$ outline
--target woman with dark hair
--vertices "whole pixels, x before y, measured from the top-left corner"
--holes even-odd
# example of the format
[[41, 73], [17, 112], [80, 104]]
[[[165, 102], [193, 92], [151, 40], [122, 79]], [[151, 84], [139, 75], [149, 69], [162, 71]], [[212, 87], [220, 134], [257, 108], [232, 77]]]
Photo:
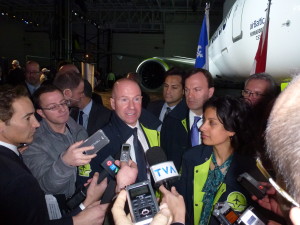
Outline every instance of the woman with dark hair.
[[204, 104], [203, 124], [200, 128], [203, 145], [199, 145], [192, 148], [183, 155], [182, 174], [180, 182], [176, 185], [179, 192], [184, 197], [187, 209], [187, 221], [194, 225], [221, 224], [212, 214], [214, 206], [217, 202], [227, 202], [236, 213], [240, 213], [244, 211], [248, 205], [248, 201], [251, 201], [250, 195], [237, 181], [238, 176], [246, 171], [255, 177], [259, 175], [254, 158], [251, 156], [251, 152], [247, 150], [246, 145], [251, 138], [252, 132], [251, 127], [248, 123], [249, 119], [249, 107], [243, 100], [229, 96], [212, 98]]

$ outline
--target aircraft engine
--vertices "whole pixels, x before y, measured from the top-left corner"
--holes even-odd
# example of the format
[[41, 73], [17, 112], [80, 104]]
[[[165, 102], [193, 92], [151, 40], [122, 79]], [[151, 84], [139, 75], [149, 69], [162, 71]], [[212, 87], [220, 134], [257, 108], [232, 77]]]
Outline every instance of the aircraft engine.
[[171, 68], [177, 66], [182, 68], [188, 70], [194, 67], [195, 59], [188, 58], [182, 57], [153, 57], [145, 60], [140, 63], [137, 68], [136, 72], [140, 75], [141, 81], [140, 83], [143, 90], [147, 92], [155, 92], [160, 90], [164, 80], [164, 73]]

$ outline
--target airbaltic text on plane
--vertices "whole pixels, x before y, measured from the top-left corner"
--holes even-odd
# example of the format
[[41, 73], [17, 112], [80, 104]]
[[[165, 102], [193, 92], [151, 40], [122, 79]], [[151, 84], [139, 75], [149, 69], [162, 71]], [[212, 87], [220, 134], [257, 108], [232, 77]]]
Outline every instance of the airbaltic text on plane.
[[[263, 28], [263, 27], [257, 29], [254, 28], [258, 28], [257, 27], [265, 24], [265, 18], [262, 17], [257, 20], [255, 20], [251, 23], [250, 24], [250, 37], [253, 36], [257, 35], [256, 36], [256, 38], [258, 41], [260, 37], [261, 36], [257, 34], [260, 34], [262, 32]], [[251, 31], [252, 29], [256, 29], [255, 30]]]
[[265, 23], [265, 18], [262, 17], [257, 20], [255, 20], [251, 23], [250, 24], [250, 30], [256, 28], [256, 27], [261, 25]]

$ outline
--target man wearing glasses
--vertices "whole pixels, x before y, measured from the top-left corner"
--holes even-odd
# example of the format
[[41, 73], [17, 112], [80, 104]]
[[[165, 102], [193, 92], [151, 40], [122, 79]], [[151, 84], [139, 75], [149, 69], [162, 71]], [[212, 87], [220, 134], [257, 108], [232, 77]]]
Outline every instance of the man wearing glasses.
[[276, 96], [277, 92], [277, 87], [273, 77], [266, 73], [261, 73], [257, 74], [254, 74], [249, 77], [245, 82], [245, 86], [243, 91], [242, 89], [242, 95], [244, 99], [248, 100], [250, 104], [254, 106], [261, 102], [263, 100], [272, 99]]
[[25, 83], [30, 96], [32, 96], [35, 91], [35, 90], [39, 88], [41, 83], [40, 80], [41, 72], [39, 63], [35, 61], [29, 61], [26, 63], [25, 70]]
[[83, 127], [79, 126], [73, 119], [69, 117], [69, 111], [68, 107], [69, 103], [64, 97], [62, 93], [57, 87], [50, 85], [46, 85], [41, 87], [33, 94], [33, 101], [35, 105], [36, 111], [42, 118], [40, 122], [40, 126], [34, 136], [33, 142], [29, 145], [29, 149], [23, 155], [24, 161], [38, 181], [41, 187], [46, 193], [55, 194], [63, 194], [67, 197], [71, 196], [75, 191], [75, 187], [77, 166], [84, 165], [90, 162], [96, 155], [87, 155], [82, 153], [85, 151], [90, 150], [94, 147], [79, 147], [83, 140], [87, 139], [87, 134]]

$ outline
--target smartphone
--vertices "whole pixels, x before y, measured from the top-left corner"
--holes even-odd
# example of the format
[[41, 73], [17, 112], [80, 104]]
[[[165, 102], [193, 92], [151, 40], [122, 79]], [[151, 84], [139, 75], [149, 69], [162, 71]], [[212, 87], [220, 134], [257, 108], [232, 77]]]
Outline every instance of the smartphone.
[[129, 204], [130, 213], [132, 218], [132, 221], [137, 225], [145, 225], [150, 224], [150, 223], [153, 219], [153, 218], [159, 210], [156, 198], [150, 182], [151, 181], [146, 181], [140, 182], [126, 187], [128, 204]]
[[85, 154], [90, 155], [95, 154], [99, 151], [110, 142], [110, 141], [101, 129], [100, 129], [84, 141], [79, 147], [94, 146], [94, 149], [87, 151], [85, 151]]
[[121, 150], [120, 161], [123, 162], [128, 162], [130, 159], [130, 153], [131, 145], [129, 144], [123, 144]]
[[258, 199], [262, 199], [266, 194], [266, 188], [257, 181], [249, 174], [245, 172], [246, 173], [241, 174], [237, 179], [240, 184], [248, 191], [252, 194], [256, 196]]

